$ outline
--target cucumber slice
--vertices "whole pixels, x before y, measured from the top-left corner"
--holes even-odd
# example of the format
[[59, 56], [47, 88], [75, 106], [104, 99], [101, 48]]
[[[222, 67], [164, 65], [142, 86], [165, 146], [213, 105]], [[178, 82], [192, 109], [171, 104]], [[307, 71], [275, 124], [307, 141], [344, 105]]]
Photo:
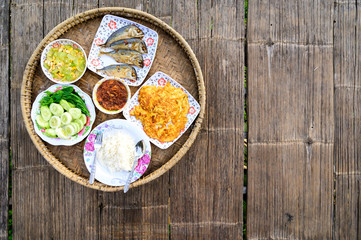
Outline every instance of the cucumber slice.
[[69, 139], [69, 138], [66, 134], [64, 129], [62, 128], [57, 128], [56, 130], [56, 134], [57, 134], [59, 138], [64, 139]]
[[82, 123], [84, 126], [87, 122], [87, 118], [85, 114], [82, 114], [80, 118], [79, 118], [82, 122]]
[[80, 109], [78, 108], [71, 108], [70, 107], [69, 112], [71, 115], [73, 119], [78, 119], [80, 118], [82, 113]]
[[42, 128], [49, 128], [49, 124], [47, 120], [46, 122], [41, 115], [37, 115], [36, 119], [35, 119], [38, 125]]
[[67, 111], [69, 111], [70, 107], [71, 109], [72, 107], [70, 104], [70, 103], [63, 99], [61, 99], [60, 102], [59, 102], [62, 107]]
[[46, 129], [44, 133], [45, 135], [49, 137], [56, 138], [57, 137], [56, 130], [52, 129]]
[[49, 107], [45, 106], [42, 106], [40, 109], [40, 113], [42, 117], [44, 120], [45, 121], [49, 121], [52, 115], [51, 111], [50, 111]]
[[61, 121], [59, 117], [57, 116], [52, 116], [49, 121], [49, 123], [50, 127], [55, 129], [60, 127], [61, 125]]
[[76, 125], [77, 124], [79, 128], [79, 129], [77, 133], [81, 131], [83, 129], [84, 125], [80, 119], [78, 119], [74, 121]]
[[75, 128], [76, 132], [77, 132], [81, 131], [79, 129], [79, 125], [74, 122], [70, 123], [70, 125], [71, 125]]
[[64, 113], [64, 109], [63, 108], [60, 104], [55, 103], [51, 103], [53, 104], [50, 104], [50, 111], [54, 114], [52, 115], [58, 116], [62, 115]]
[[69, 124], [72, 120], [72, 115], [71, 117], [70, 113], [66, 112], [62, 114], [60, 118], [61, 119], [61, 123], [64, 125], [65, 125]]
[[68, 102], [71, 108], [75, 108], [75, 105], [73, 103], [69, 102]]
[[67, 136], [71, 136], [75, 134], [76, 132], [76, 128], [75, 130], [74, 126], [69, 124], [70, 125], [66, 125], [64, 128], [65, 132]]

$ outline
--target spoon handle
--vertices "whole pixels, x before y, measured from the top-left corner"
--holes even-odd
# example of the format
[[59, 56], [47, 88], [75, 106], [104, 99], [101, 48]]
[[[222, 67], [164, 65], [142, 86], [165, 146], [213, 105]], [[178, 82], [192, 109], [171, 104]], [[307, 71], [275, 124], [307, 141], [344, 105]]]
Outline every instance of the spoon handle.
[[132, 169], [129, 175], [128, 174], [128, 178], [124, 187], [124, 193], [125, 193], [129, 190], [130, 182], [131, 184], [131, 179], [132, 179], [135, 168], [137, 166], [139, 158], [136, 158], [136, 159], [133, 164]]

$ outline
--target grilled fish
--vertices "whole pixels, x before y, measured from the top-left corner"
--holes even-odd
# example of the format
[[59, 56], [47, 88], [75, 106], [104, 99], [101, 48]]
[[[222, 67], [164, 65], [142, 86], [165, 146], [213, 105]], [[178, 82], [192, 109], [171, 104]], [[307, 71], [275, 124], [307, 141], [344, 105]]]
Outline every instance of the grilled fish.
[[134, 51], [120, 49], [118, 50], [113, 50], [109, 52], [106, 52], [100, 51], [99, 56], [104, 55], [106, 55], [112, 57], [116, 62], [120, 63], [124, 63], [130, 65], [134, 65], [140, 68], [143, 68], [144, 65], [143, 60], [142, 54], [138, 52]]
[[107, 47], [112, 43], [116, 42], [116, 41], [124, 39], [139, 38], [143, 38], [144, 36], [144, 34], [142, 30], [141, 30], [137, 27], [133, 25], [128, 25], [119, 29], [112, 33], [104, 44], [103, 44], [99, 46], [103, 46]]
[[101, 69], [98, 69], [95, 71], [100, 72], [110, 77], [114, 77], [126, 79], [133, 81], [136, 81], [137, 79], [137, 75], [136, 70], [132, 66], [125, 64], [118, 64], [114, 65], [110, 65], [105, 67]]
[[144, 54], [148, 53], [146, 45], [144, 41], [139, 39], [134, 38], [132, 39], [127, 39], [121, 40], [114, 42], [108, 46], [106, 46], [114, 50], [118, 50], [119, 49], [136, 51], [140, 53]]

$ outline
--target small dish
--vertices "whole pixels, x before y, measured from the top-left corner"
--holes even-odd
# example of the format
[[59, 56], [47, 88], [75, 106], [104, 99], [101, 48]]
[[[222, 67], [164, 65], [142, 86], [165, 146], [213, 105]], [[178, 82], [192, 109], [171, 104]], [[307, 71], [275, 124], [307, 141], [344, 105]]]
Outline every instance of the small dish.
[[133, 80], [123, 79], [127, 85], [132, 86], [138, 86], [142, 84], [148, 73], [154, 61], [157, 48], [158, 40], [158, 33], [151, 29], [136, 22], [131, 21], [127, 19], [111, 15], [105, 15], [102, 20], [93, 41], [89, 55], [87, 65], [88, 69], [103, 77], [110, 77], [105, 74], [96, 70], [111, 65], [118, 64], [114, 59], [108, 56], [98, 56], [101, 49], [99, 45], [105, 43], [110, 35], [118, 29], [127, 25], [135, 25], [144, 32], [144, 37], [141, 39], [144, 41], [147, 48], [148, 52], [147, 54], [142, 54], [144, 64], [143, 68], [133, 66], [137, 74], [137, 80]]
[[[77, 43], [76, 42], [69, 39], [58, 39], [48, 44], [44, 49], [42, 53], [40, 61], [42, 69], [47, 78], [54, 82], [58, 84], [69, 84], [74, 83], [77, 81], [83, 76], [86, 71], [87, 67], [87, 56], [83, 48]], [[47, 68], [44, 66], [47, 57], [47, 53], [53, 48], [59, 47], [61, 45], [71, 45], [75, 49], [80, 49], [84, 56], [85, 61], [85, 65], [84, 70], [81, 75], [77, 78], [71, 81], [62, 81], [54, 78]]]
[[[123, 111], [124, 107], [125, 108], [131, 97], [131, 92], [127, 84], [122, 80], [118, 78], [104, 78], [97, 82], [93, 89], [92, 98], [95, 105], [101, 112], [108, 114], [117, 114]], [[120, 109], [116, 110], [109, 110], [103, 107], [99, 102], [97, 98], [97, 93], [100, 86], [105, 82], [110, 80], [114, 80], [121, 83], [124, 87], [127, 92], [126, 102], [125, 103]]]
[[36, 123], [35, 119], [40, 113], [40, 100], [47, 95], [46, 91], [55, 92], [62, 89], [63, 85], [55, 84], [50, 87], [45, 91], [41, 93], [37, 96], [32, 106], [31, 114], [31, 118], [33, 122], [35, 131], [39, 136], [43, 140], [48, 143], [52, 145], [58, 145], [71, 146], [76, 144], [80, 142], [90, 133], [91, 129], [96, 117], [95, 108], [92, 101], [90, 97], [79, 88], [74, 85], [68, 85], [74, 88], [74, 89], [85, 102], [86, 106], [90, 113], [90, 117], [87, 117], [87, 121], [84, 128], [77, 134], [69, 139], [52, 138], [45, 135], [45, 129], [43, 129]]
[[[166, 149], [169, 147], [181, 137], [185, 131], [189, 128], [192, 123], [196, 118], [200, 111], [200, 105], [188, 91], [177, 82], [163, 72], [157, 72], [149, 78], [142, 86], [158, 86], [163, 87], [169, 82], [173, 86], [181, 89], [185, 92], [188, 97], [189, 107], [189, 111], [187, 115], [187, 122], [184, 128], [181, 132], [176, 139], [170, 142], [161, 142], [156, 139], [150, 138], [150, 141], [158, 147], [162, 149]], [[123, 111], [123, 114], [126, 119], [134, 123], [141, 128], [143, 128], [141, 121], [136, 119], [136, 117], [130, 115], [130, 111], [137, 105], [139, 105], [138, 96], [139, 98], [139, 92], [141, 88], [140, 87], [136, 93], [133, 96]]]
[[[145, 140], [145, 155], [139, 159], [138, 164], [135, 169], [131, 182], [138, 180], [144, 173], [147, 169], [149, 165], [151, 157], [151, 147], [148, 136], [137, 126], [133, 123], [129, 121], [121, 119], [112, 119], [104, 122], [95, 127], [86, 140], [84, 147], [83, 155], [85, 164], [89, 172], [91, 171], [93, 160], [94, 162], [94, 143], [96, 134], [101, 131], [104, 135], [112, 132], [107, 130], [116, 130], [123, 131], [130, 135], [133, 139], [135, 143], [141, 140]], [[98, 181], [111, 186], [121, 186], [125, 185], [127, 179], [130, 172], [127, 171], [111, 172], [101, 165], [99, 161], [97, 161], [96, 166], [96, 170], [95, 177]]]

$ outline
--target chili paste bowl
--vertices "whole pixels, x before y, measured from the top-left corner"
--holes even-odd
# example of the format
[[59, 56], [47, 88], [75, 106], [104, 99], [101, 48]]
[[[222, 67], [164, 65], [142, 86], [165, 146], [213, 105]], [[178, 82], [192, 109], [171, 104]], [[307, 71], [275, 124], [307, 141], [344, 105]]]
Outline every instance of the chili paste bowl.
[[93, 89], [92, 98], [95, 105], [101, 112], [108, 114], [117, 114], [122, 112], [125, 108], [131, 97], [131, 92], [128, 86], [122, 79], [111, 77], [107, 78], [104, 78], [97, 82]]

